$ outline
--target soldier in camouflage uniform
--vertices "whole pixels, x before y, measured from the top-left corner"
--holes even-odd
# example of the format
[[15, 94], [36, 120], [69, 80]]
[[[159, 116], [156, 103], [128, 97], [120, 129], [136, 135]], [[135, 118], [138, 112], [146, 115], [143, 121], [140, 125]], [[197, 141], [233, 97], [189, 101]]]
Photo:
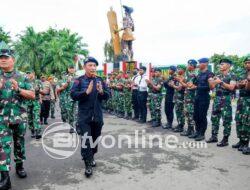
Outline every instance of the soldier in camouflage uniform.
[[160, 127], [161, 125], [161, 109], [162, 97], [162, 93], [163, 81], [161, 75], [161, 71], [159, 68], [155, 68], [154, 71], [154, 76], [152, 79], [152, 81], [150, 81], [146, 79], [146, 82], [148, 86], [150, 95], [149, 104], [151, 114], [152, 122], [152, 127]]
[[172, 84], [170, 84], [175, 90], [174, 96], [175, 108], [176, 116], [178, 124], [176, 128], [172, 130], [175, 132], [183, 132], [183, 130], [185, 123], [184, 105], [184, 88], [179, 81], [183, 79], [185, 75], [186, 67], [185, 65], [178, 65], [177, 68], [178, 69], [177, 71], [178, 75], [175, 78], [175, 82], [172, 82]]
[[48, 78], [50, 79], [48, 79], [51, 85], [51, 89], [52, 87], [51, 91], [54, 95], [54, 99], [51, 100], [50, 111], [50, 115], [52, 119], [55, 119], [55, 105], [57, 100], [56, 85], [57, 85], [55, 79], [56, 81], [56, 78], [52, 76], [50, 77]]
[[197, 71], [196, 73], [196, 71], [197, 61], [192, 59], [188, 61], [188, 66], [185, 81], [184, 78], [180, 78], [179, 82], [180, 82], [183, 87], [185, 87], [184, 100], [184, 110], [185, 116], [187, 120], [188, 127], [186, 131], [184, 131], [179, 135], [184, 136], [192, 136], [194, 133], [195, 124], [193, 116], [194, 114], [194, 103], [195, 91], [194, 84], [196, 84]]
[[[66, 122], [67, 118], [66, 101], [66, 91], [61, 91], [59, 92], [60, 85], [61, 86], [65, 84], [64, 82], [64, 78], [60, 80], [59, 81], [56, 88], [56, 93], [58, 97], [59, 95], [59, 105], [61, 112], [61, 120], [64, 122]], [[65, 75], [66, 77], [66, 72], [62, 73], [63, 78]]]
[[129, 78], [129, 73], [128, 73], [123, 77], [125, 78], [124, 91], [124, 106], [125, 112], [126, 114], [125, 119], [132, 119], [132, 99], [131, 84], [131, 80]]
[[125, 115], [125, 108], [124, 110], [125, 100], [124, 102], [125, 98], [124, 93], [125, 79], [123, 77], [123, 73], [121, 72], [119, 72], [118, 79], [116, 84], [116, 88], [118, 92], [117, 95], [118, 95], [117, 98], [117, 106], [118, 114], [117, 116], [121, 118], [123, 118]]
[[31, 131], [31, 137], [34, 138], [39, 139], [42, 137], [41, 134], [40, 115], [40, 111], [41, 107], [40, 102], [41, 102], [40, 98], [40, 94], [41, 84], [40, 80], [36, 80], [35, 77], [35, 73], [32, 71], [27, 71], [29, 72], [26, 72], [28, 78], [29, 78], [31, 85], [32, 83], [33, 88], [35, 91], [35, 100], [27, 100], [27, 104], [28, 122], [29, 128]]
[[[63, 91], [65, 92], [64, 103], [65, 103], [66, 111], [66, 122], [67, 122], [73, 127], [77, 126], [76, 125], [76, 118], [75, 118], [77, 113], [76, 110], [77, 108], [76, 101], [73, 101], [70, 95], [70, 90], [74, 82], [75, 77], [76, 78], [74, 65], [70, 65], [68, 68], [68, 74], [64, 76], [63, 77], [62, 82], [61, 84], [57, 90], [57, 92], [61, 93]], [[69, 133], [73, 133], [75, 129], [71, 128]]]
[[237, 88], [238, 88], [240, 92], [239, 97], [237, 104], [236, 117], [235, 115], [236, 127], [237, 137], [239, 138], [239, 142], [231, 147], [236, 148], [238, 148], [238, 150], [243, 152], [243, 154], [245, 154], [250, 155], [249, 141], [250, 137], [250, 56], [245, 59], [244, 63], [245, 65], [245, 69], [238, 78], [237, 81]]
[[23, 167], [23, 162], [25, 159], [25, 135], [27, 124], [27, 106], [24, 99], [35, 99], [35, 94], [31, 84], [26, 76], [22, 74], [14, 68], [15, 59], [14, 59], [12, 50], [3, 42], [0, 45], [0, 66], [1, 70], [0, 75], [0, 170], [1, 174], [0, 189], [6, 189], [6, 190], [11, 188], [11, 183], [9, 175], [10, 166], [11, 158], [11, 151], [12, 137], [14, 142], [14, 160], [16, 164], [16, 174], [21, 178], [25, 178], [27, 175]]
[[[152, 125], [154, 120], [153, 119], [152, 114], [155, 114], [153, 113], [152, 113], [154, 104], [151, 103], [151, 102], [153, 98], [153, 94], [152, 89], [150, 89], [148, 90], [147, 103], [147, 107], [149, 107], [150, 114], [151, 116], [151, 120], [150, 120], [146, 122]], [[156, 68], [151, 68], [150, 74], [151, 76], [151, 80], [154, 81], [155, 77], [155, 71], [154, 69]], [[148, 81], [150, 80], [145, 80]]]
[[218, 141], [217, 137], [219, 130], [220, 120], [222, 117], [224, 130], [223, 133], [224, 137], [223, 137], [222, 141], [217, 144], [218, 147], [223, 147], [228, 145], [228, 139], [231, 133], [232, 113], [232, 107], [231, 103], [236, 84], [236, 79], [234, 75], [230, 72], [230, 68], [232, 64], [232, 61], [228, 59], [222, 59], [220, 62], [220, 74], [217, 74], [216, 76], [209, 80], [210, 87], [211, 89], [215, 89], [215, 93], [216, 93], [212, 109], [211, 119], [212, 125], [212, 134], [211, 138], [206, 142], [209, 143], [213, 143]]

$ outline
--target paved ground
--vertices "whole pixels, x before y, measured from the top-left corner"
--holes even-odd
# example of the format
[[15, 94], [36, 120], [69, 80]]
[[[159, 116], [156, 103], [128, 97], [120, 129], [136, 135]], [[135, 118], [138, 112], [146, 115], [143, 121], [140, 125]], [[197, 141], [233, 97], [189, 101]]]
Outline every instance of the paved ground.
[[[27, 160], [25, 163], [25, 167], [28, 173], [28, 178], [22, 180], [17, 178], [12, 168], [11, 177], [14, 190], [33, 189], [50, 190], [54, 189], [59, 190], [69, 190], [84, 189], [88, 190], [115, 189], [152, 189], [156, 190], [165, 189], [175, 190], [179, 189], [192, 190], [201, 189], [203, 190], [210, 189], [231, 190], [229, 189], [249, 190], [250, 172], [250, 157], [243, 155], [229, 146], [225, 148], [217, 148], [216, 145], [210, 145], [206, 148], [180, 148], [172, 149], [164, 147], [160, 148], [155, 144], [154, 148], [134, 148], [128, 149], [125, 141], [122, 149], [117, 148], [107, 149], [100, 147], [99, 153], [96, 157], [98, 167], [94, 170], [94, 174], [90, 179], [86, 179], [83, 172], [84, 165], [80, 158], [80, 152], [79, 150], [70, 158], [63, 160], [56, 160], [49, 157], [43, 150], [41, 141], [31, 140], [29, 131], [27, 131]], [[135, 122], [117, 118], [113, 116], [105, 114], [105, 124], [103, 130], [103, 135], [114, 135], [114, 137], [124, 134], [134, 137], [135, 129], [140, 131], [145, 130], [145, 135], [158, 134], [164, 136], [175, 134], [161, 128], [153, 129], [147, 125], [140, 125]], [[237, 142], [234, 123], [232, 131], [233, 133], [230, 139], [230, 145]], [[179, 141], [178, 145], [182, 145], [182, 142], [191, 141], [187, 138], [184, 138], [177, 135]], [[59, 119], [48, 121], [50, 122], [59, 121]], [[207, 137], [210, 136], [210, 130], [208, 130]], [[148, 138], [145, 145], [148, 145]]]

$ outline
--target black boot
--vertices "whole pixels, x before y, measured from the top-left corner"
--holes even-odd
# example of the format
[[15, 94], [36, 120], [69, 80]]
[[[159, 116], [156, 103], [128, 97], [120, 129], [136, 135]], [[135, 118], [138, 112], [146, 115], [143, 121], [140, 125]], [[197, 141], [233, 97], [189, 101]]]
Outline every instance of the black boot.
[[55, 116], [53, 115], [50, 116], [52, 117], [50, 118], [55, 119]]
[[42, 137], [41, 132], [40, 130], [35, 130], [35, 136], [37, 140], [41, 138]]
[[210, 140], [205, 141], [208, 143], [214, 143], [218, 142], [218, 140], [217, 135], [213, 134], [212, 135], [209, 139]]
[[47, 118], [44, 118], [44, 125], [48, 125]]
[[172, 127], [172, 123], [167, 123], [166, 125], [162, 125], [162, 128], [165, 129], [171, 129]]
[[228, 136], [224, 136], [222, 140], [216, 145], [219, 147], [223, 147], [228, 146]]
[[8, 171], [1, 171], [1, 175], [0, 186], [0, 190], [7, 190], [11, 189], [11, 183], [9, 173]]
[[35, 132], [32, 128], [31, 133], [31, 138], [35, 138]]
[[180, 125], [177, 126], [173, 131], [173, 132], [178, 133], [179, 132], [183, 132], [183, 128], [184, 126], [180, 124]]
[[196, 132], [194, 133], [188, 137], [190, 138], [194, 138], [194, 140], [197, 136], [198, 138], [198, 133]]
[[86, 177], [90, 177], [93, 173], [93, 169], [92, 166], [91, 161], [85, 160], [85, 175]]
[[238, 151], [243, 151], [243, 149], [248, 147], [249, 141], [243, 141], [242, 144], [238, 149]]
[[23, 163], [17, 163], [16, 166], [16, 173], [18, 176], [18, 177], [22, 178], [26, 178], [27, 176], [27, 175], [23, 167]]
[[238, 148], [242, 145], [243, 141], [241, 140], [239, 140], [239, 142], [233, 145], [232, 144], [232, 148]]
[[191, 138], [196, 134], [194, 130], [192, 131], [191, 132], [189, 136], [188, 134], [188, 138]]
[[201, 141], [205, 139], [204, 135], [198, 135], [195, 139], [195, 141]]
[[187, 130], [182, 132], [182, 133], [179, 134], [182, 136], [188, 136], [192, 134], [193, 132], [193, 127], [190, 126], [189, 125]]
[[247, 147], [243, 149], [242, 152], [242, 153], [246, 155], [250, 155], [250, 147]]
[[69, 131], [69, 133], [74, 134], [72, 133], [76, 133], [75, 132], [74, 128], [71, 127]]
[[160, 122], [158, 121], [153, 121], [152, 123], [152, 127], [159, 127], [160, 126]]

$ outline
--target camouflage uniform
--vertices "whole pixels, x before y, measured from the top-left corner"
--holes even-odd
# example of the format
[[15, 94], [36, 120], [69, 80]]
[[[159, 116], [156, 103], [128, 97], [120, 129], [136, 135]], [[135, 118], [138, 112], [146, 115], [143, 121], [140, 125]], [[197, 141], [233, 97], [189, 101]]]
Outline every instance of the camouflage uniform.
[[[118, 101], [117, 104], [118, 116], [120, 117], [124, 117], [125, 111], [125, 105], [124, 107], [125, 103], [124, 88], [124, 86], [122, 89], [118, 89], [118, 93], [117, 96], [118, 94], [117, 101]], [[121, 78], [117, 81], [117, 85], [119, 83], [123, 85], [125, 85], [125, 80], [122, 78]]]
[[71, 82], [69, 84], [66, 89], [61, 92], [63, 96], [63, 101], [59, 103], [64, 103], [65, 109], [65, 110], [62, 111], [66, 111], [65, 116], [66, 122], [67, 122], [72, 126], [74, 127], [76, 123], [76, 118], [75, 118], [77, 113], [76, 110], [77, 110], [77, 106], [76, 101], [73, 101], [70, 95], [70, 90], [73, 84], [75, 76], [74, 74], [68, 74], [63, 77], [62, 82], [60, 87], [66, 83], [68, 83], [67, 82], [69, 78]]
[[25, 135], [27, 124], [27, 105], [22, 97], [15, 91], [11, 89], [11, 84], [10, 79], [14, 79], [17, 81], [20, 88], [28, 90], [33, 90], [32, 86], [28, 79], [22, 74], [15, 70], [7, 73], [1, 72], [0, 76], [3, 81], [3, 86], [0, 90], [0, 171], [9, 171], [10, 167], [11, 157], [11, 149], [12, 137], [13, 135], [14, 147], [14, 160], [17, 164], [21, 163], [26, 159], [25, 154]]
[[52, 94], [53, 92], [54, 94], [55, 99], [52, 99], [51, 102], [51, 106], [50, 104], [51, 108], [50, 106], [51, 110], [50, 109], [51, 113], [51, 118], [55, 118], [55, 110], [56, 98], [56, 84], [51, 84], [52, 88], [51, 92], [52, 90]]
[[126, 115], [126, 119], [131, 119], [132, 117], [132, 100], [131, 85], [130, 87], [131, 81], [129, 79], [125, 79], [125, 85], [127, 85], [127, 87], [124, 87], [124, 108]]
[[28, 122], [29, 128], [33, 134], [35, 132], [39, 133], [41, 132], [40, 117], [40, 111], [41, 107], [40, 102], [40, 94], [41, 84], [40, 80], [32, 80], [34, 81], [30, 81], [32, 85], [35, 90], [35, 100], [27, 100], [27, 106]]
[[149, 88], [148, 94], [150, 94], [149, 102], [149, 106], [152, 120], [153, 121], [153, 125], [154, 127], [154, 122], [158, 123], [157, 124], [157, 126], [161, 124], [161, 111], [162, 95], [162, 88], [163, 82], [161, 77], [153, 77], [152, 79], [152, 83], [154, 86], [161, 85], [161, 86], [160, 90], [157, 91], [153, 89], [150, 85], [148, 86]]
[[[250, 139], [250, 91], [248, 91], [245, 89], [240, 89], [240, 94], [239, 98], [237, 102], [237, 108], [235, 118], [236, 124], [236, 128], [237, 136], [243, 144], [241, 145], [244, 145], [244, 143], [247, 147]], [[247, 71], [244, 71], [241, 76], [241, 77], [238, 78], [239, 81], [247, 78]]]
[[[185, 116], [187, 120], [188, 125], [187, 134], [188, 135], [189, 135], [194, 132], [195, 123], [194, 120], [193, 115], [194, 117], [194, 104], [195, 90], [191, 90], [186, 88], [184, 94], [184, 110]], [[197, 72], [195, 71], [189, 71], [187, 72], [186, 81], [187, 83], [191, 83], [195, 84], [196, 82]]]
[[[66, 122], [67, 118], [66, 101], [66, 91], [61, 91], [59, 95], [59, 104], [61, 112], [61, 120], [64, 122]], [[64, 80], [62, 79], [61, 79], [58, 84], [57, 87], [58, 88], [65, 84]]]
[[[221, 117], [223, 121], [224, 132], [223, 130], [223, 133], [225, 137], [231, 136], [230, 135], [231, 131], [232, 115], [232, 108], [231, 104], [232, 96], [233, 92], [229, 90], [224, 89], [221, 85], [222, 84], [217, 84], [215, 88], [216, 95], [214, 101], [212, 109], [211, 121], [212, 123], [212, 135], [216, 137], [217, 137], [219, 129], [220, 121]], [[232, 73], [228, 73], [228, 74], [224, 76], [225, 75], [220, 74], [216, 76], [221, 79], [224, 83], [230, 84], [230, 82], [236, 82], [235, 77]]]
[[[184, 89], [180, 89], [182, 90], [175, 90], [174, 95], [175, 111], [178, 125], [176, 129], [179, 129], [178, 132], [182, 132], [183, 128], [185, 124], [184, 106]], [[177, 81], [175, 81], [175, 85], [178, 86], [181, 84]]]

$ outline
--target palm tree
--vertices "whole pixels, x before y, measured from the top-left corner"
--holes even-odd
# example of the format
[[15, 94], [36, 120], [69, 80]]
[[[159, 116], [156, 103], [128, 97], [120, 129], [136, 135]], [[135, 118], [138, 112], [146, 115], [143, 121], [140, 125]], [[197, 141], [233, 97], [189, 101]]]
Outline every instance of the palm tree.
[[0, 42], [3, 41], [8, 44], [9, 43], [11, 42], [11, 38], [9, 32], [5, 32], [3, 28], [0, 26]]

